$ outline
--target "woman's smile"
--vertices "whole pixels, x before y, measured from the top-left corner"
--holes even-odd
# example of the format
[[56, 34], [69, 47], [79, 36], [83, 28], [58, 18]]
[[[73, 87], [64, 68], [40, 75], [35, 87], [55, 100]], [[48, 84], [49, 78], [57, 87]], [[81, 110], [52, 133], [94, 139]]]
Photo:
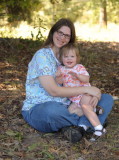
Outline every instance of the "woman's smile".
[[61, 30], [56, 31], [53, 36], [53, 39], [55, 47], [61, 48], [63, 46], [68, 43], [69, 43], [70, 39], [71, 38], [66, 36], [70, 36], [71, 32], [69, 27], [65, 26], [64, 26], [59, 29]]

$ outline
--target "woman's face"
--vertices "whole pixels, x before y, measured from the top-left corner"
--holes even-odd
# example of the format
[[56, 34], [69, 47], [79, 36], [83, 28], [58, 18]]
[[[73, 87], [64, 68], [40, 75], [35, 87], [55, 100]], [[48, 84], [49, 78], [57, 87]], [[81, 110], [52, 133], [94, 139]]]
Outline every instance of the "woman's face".
[[71, 32], [70, 28], [66, 26], [62, 26], [58, 31], [54, 32], [53, 37], [54, 46], [58, 48], [60, 48], [65, 45], [69, 43], [71, 35]]

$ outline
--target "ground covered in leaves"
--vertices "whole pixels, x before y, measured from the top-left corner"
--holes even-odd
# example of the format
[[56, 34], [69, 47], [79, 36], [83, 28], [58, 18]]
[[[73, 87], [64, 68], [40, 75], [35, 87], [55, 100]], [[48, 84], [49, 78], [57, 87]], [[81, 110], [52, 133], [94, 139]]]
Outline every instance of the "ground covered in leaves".
[[0, 38], [0, 71], [1, 69], [0, 78], [1, 76], [0, 83], [0, 160], [113, 160], [119, 160], [119, 95], [119, 43], [113, 42], [93, 42], [79, 42], [79, 47], [81, 51], [81, 57], [82, 55], [81, 63], [85, 65], [90, 73], [91, 77], [91, 83], [101, 89], [102, 93], [109, 93], [116, 99], [111, 113], [108, 118], [107, 134], [101, 139], [92, 145], [85, 136], [80, 142], [76, 144], [72, 144], [67, 141], [62, 137], [61, 133], [51, 133], [47, 134], [39, 133], [26, 124], [21, 115], [20, 110], [21, 112], [22, 103], [25, 97], [25, 91], [24, 87], [28, 63], [33, 55], [40, 47], [40, 42], [36, 41], [25, 40], [19, 39], [4, 39]]

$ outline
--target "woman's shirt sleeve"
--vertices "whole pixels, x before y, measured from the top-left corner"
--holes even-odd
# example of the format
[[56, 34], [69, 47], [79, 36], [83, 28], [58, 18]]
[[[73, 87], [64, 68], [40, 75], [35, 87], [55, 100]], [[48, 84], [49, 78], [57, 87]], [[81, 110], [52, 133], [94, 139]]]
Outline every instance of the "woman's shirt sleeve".
[[28, 75], [27, 76], [29, 77], [27, 77], [29, 80], [34, 79], [40, 76], [49, 75], [54, 75], [56, 63], [53, 58], [55, 58], [51, 55], [53, 54], [50, 54], [50, 50], [46, 49], [42, 49], [37, 52], [36, 53], [29, 64], [28, 69], [29, 67], [28, 71]]

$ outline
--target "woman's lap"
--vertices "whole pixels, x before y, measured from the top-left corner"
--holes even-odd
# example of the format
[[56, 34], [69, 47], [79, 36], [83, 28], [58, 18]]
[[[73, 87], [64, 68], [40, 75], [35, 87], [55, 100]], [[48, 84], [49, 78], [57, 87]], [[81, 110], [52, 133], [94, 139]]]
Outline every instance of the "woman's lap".
[[[39, 131], [44, 132], [54, 132], [64, 127], [69, 126], [75, 125], [76, 126], [81, 124], [86, 125], [92, 128], [92, 126], [88, 120], [85, 116], [79, 117], [75, 114], [70, 114], [66, 106], [60, 103], [56, 102], [45, 102], [47, 103], [40, 104], [35, 106], [28, 111], [22, 111], [22, 114], [25, 120], [34, 128]], [[98, 105], [100, 105], [103, 109], [104, 107], [104, 114], [98, 116], [102, 124], [104, 123], [104, 122], [111, 110], [113, 105], [113, 100], [111, 96], [107, 94], [102, 94], [101, 100], [100, 101]]]
[[56, 102], [45, 102], [47, 103], [40, 104], [35, 106], [28, 111], [22, 111], [22, 114], [24, 118], [31, 126], [37, 130], [44, 132], [52, 132], [57, 131], [62, 128], [68, 126], [74, 125], [76, 126], [78, 122], [79, 118], [76, 114], [70, 114], [66, 106], [60, 103]]

